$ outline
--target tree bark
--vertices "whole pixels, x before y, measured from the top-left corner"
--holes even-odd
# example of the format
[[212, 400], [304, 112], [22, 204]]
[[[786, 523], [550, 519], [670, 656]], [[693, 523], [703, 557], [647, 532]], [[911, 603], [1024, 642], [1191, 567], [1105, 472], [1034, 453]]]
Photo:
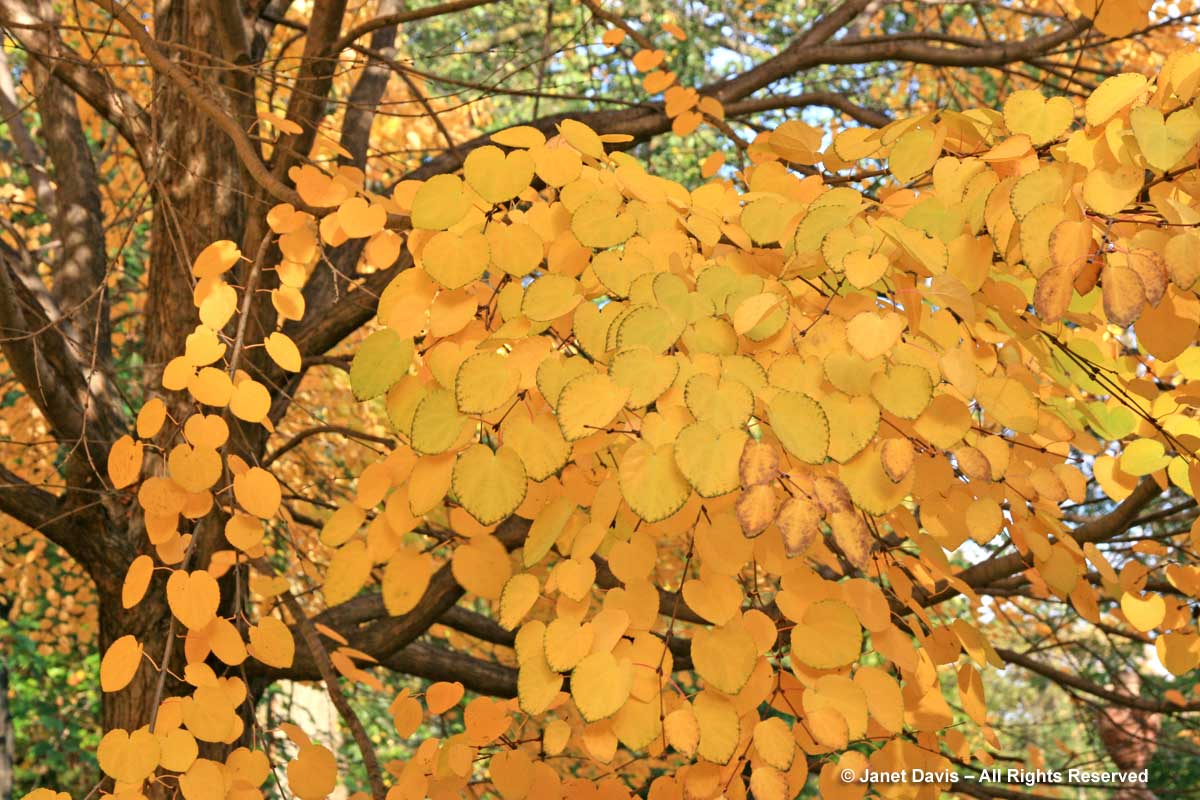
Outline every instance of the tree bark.
[[[154, 207], [150, 246], [151, 268], [145, 324], [145, 357], [148, 367], [146, 389], [151, 393], [160, 389], [161, 371], [166, 362], [183, 352], [186, 337], [191, 331], [195, 313], [192, 296], [191, 264], [196, 255], [211, 242], [226, 238], [240, 243], [246, 216], [240, 164], [227, 136], [195, 108], [178, 86], [160, 75], [155, 83], [154, 126], [157, 152], [162, 154], [154, 178]], [[168, 45], [165, 52], [191, 54], [177, 64], [216, 102], [224, 104], [223, 92], [211, 82], [216, 70], [195, 66], [199, 53], [221, 53], [221, 44], [206, 5], [186, 0], [170, 0], [156, 4], [155, 38]]]
[[[144, 387], [146, 397], [162, 396], [175, 419], [184, 419], [191, 411], [191, 400], [182, 393], [162, 393], [161, 374], [167, 362], [184, 352], [185, 341], [196, 325], [191, 265], [197, 254], [212, 241], [227, 239], [240, 242], [247, 217], [241, 166], [226, 134], [200, 113], [175, 84], [160, 76], [156, 82], [152, 129], [159, 158], [152, 179], [153, 204], [148, 295], [144, 325], [146, 371]], [[206, 4], [181, 0], [163, 0], [155, 5], [154, 36], [169, 54], [188, 53], [178, 64], [215, 102], [226, 103], [225, 95], [211, 77], [220, 71], [205, 68], [200, 53], [221, 53], [221, 43]], [[99, 587], [101, 653], [119, 637], [133, 633], [144, 646], [145, 655], [160, 667], [168, 642], [171, 614], [165, 600], [164, 582], [157, 575], [141, 603], [128, 611], [121, 606], [120, 575], [114, 587]], [[104, 695], [102, 717], [103, 730], [118, 728], [133, 730], [149, 723], [157, 707], [158, 673], [148, 661], [125, 690]], [[191, 568], [207, 567], [213, 541], [220, 536], [220, 525], [199, 524], [193, 532], [197, 556]], [[139, 524], [140, 511], [135, 509], [131, 519], [116, 522], [133, 552], [149, 550], [143, 525]], [[184, 630], [177, 625], [170, 666], [178, 675], [181, 671]], [[163, 697], [176, 696], [190, 689], [168, 676]], [[151, 472], [163, 469], [160, 461], [148, 464]]]

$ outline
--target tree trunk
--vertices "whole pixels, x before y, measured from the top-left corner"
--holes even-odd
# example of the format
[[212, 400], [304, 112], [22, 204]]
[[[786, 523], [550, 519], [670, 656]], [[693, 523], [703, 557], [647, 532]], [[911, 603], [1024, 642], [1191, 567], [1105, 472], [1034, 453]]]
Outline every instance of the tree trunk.
[[[167, 362], [184, 352], [185, 341], [198, 322], [190, 267], [197, 254], [211, 242], [223, 239], [241, 240], [247, 216], [240, 167], [227, 136], [202, 115], [170, 79], [156, 78], [153, 127], [160, 159], [152, 186], [153, 196], [148, 297], [144, 322], [145, 397], [162, 396], [175, 420], [182, 420], [193, 411], [192, 400], [183, 393], [163, 394], [160, 377]], [[206, 4], [189, 0], [162, 0], [155, 5], [154, 35], [201, 90], [219, 102], [225, 102], [222, 90], [211, 77], [221, 73], [204, 62], [203, 53], [220, 54], [220, 42]], [[161, 666], [172, 618], [165, 600], [165, 580], [158, 572], [141, 604], [130, 610], [122, 608], [119, 581], [115, 587], [99, 587], [101, 652], [122, 635], [134, 634], [143, 645], [146, 656]], [[118, 728], [132, 730], [149, 723], [155, 710], [159, 673], [147, 662], [125, 690], [103, 695], [103, 730]], [[221, 528], [214, 516], [194, 526], [195, 547], [190, 569], [206, 568], [212, 551], [220, 545]], [[136, 522], [137, 511], [125, 531], [135, 551], [151, 552], [143, 526]], [[178, 624], [169, 668], [181, 674], [184, 630]], [[190, 693], [191, 688], [167, 675], [163, 697]], [[165, 470], [161, 457], [153, 460], [147, 455], [148, 472]], [[232, 595], [232, 588], [222, 585], [222, 594]]]
[[[246, 219], [240, 165], [227, 136], [198, 111], [169, 79], [158, 77], [155, 88], [154, 124], [159, 152], [163, 153], [154, 187], [155, 196], [150, 248], [151, 267], [146, 317], [145, 353], [149, 391], [160, 388], [161, 369], [167, 361], [183, 352], [185, 338], [194, 329], [196, 315], [192, 297], [191, 264], [197, 254], [211, 242], [225, 238], [240, 242]], [[221, 72], [203, 64], [203, 53], [221, 53], [220, 44], [206, 4], [189, 0], [164, 0], [155, 5], [155, 36], [174, 57], [186, 53], [186, 59], [177, 62], [197, 86], [216, 101], [223, 102], [223, 91], [211, 78]]]
[[[105, 652], [112, 643], [124, 635], [133, 634], [143, 646], [145, 657], [130, 684], [120, 692], [103, 693], [101, 722], [104, 731], [120, 728], [131, 731], [149, 724], [156, 705], [154, 701], [159, 673], [150, 662], [161, 664], [165, 646], [170, 616], [164, 597], [164, 581], [155, 580], [143, 601], [131, 609], [123, 609], [120, 596], [100, 592], [98, 599], [100, 609], [100, 651]], [[183, 640], [179, 640], [175, 643], [174, 670], [177, 675], [180, 671], [178, 659]]]

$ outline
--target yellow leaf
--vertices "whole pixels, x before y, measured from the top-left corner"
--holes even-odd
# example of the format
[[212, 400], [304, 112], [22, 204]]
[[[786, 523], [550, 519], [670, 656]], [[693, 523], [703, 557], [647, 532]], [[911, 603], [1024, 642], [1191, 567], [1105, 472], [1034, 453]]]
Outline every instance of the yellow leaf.
[[152, 557], [145, 555], [138, 555], [130, 565], [125, 577], [122, 589], [122, 606], [127, 609], [136, 606], [144, 596], [153, 575], [154, 566]]
[[571, 312], [583, 299], [579, 292], [579, 283], [569, 276], [552, 273], [547, 273], [538, 277], [527, 287], [522, 300], [521, 313], [531, 320], [539, 322], [549, 322]]
[[414, 353], [413, 339], [401, 337], [391, 329], [383, 329], [374, 332], [359, 345], [351, 365], [350, 380], [356, 399], [367, 400], [383, 394], [407, 372]]
[[739, 461], [749, 438], [744, 430], [733, 428], [719, 430], [710, 423], [701, 421], [689, 425], [679, 432], [675, 442], [674, 457], [679, 470], [701, 497], [716, 497], [736, 490], [740, 484]]
[[268, 519], [274, 516], [278, 510], [281, 500], [281, 492], [278, 482], [270, 472], [259, 467], [253, 467], [234, 478], [233, 486], [235, 499], [247, 512], [262, 519]]
[[503, 627], [509, 630], [514, 630], [533, 606], [539, 596], [540, 588], [537, 577], [529, 573], [519, 573], [514, 575], [507, 581], [501, 594], [498, 623]]
[[744, 534], [749, 538], [758, 537], [771, 523], [778, 513], [778, 497], [773, 486], [766, 483], [746, 488], [739, 497], [736, 507], [736, 516]]
[[1166, 605], [1162, 595], [1153, 594], [1142, 597], [1126, 592], [1121, 595], [1120, 603], [1121, 609], [1129, 623], [1136, 629], [1144, 633], [1153, 630], [1163, 623], [1166, 612]]
[[299, 351], [294, 342], [285, 334], [278, 332], [274, 332], [263, 341], [270, 357], [280, 368], [290, 372], [299, 372], [302, 365], [302, 359]]
[[161, 429], [166, 417], [166, 405], [159, 397], [148, 399], [139, 412], [136, 420], [137, 435], [144, 440], [154, 437]]
[[523, 149], [506, 154], [497, 147], [486, 145], [472, 150], [465, 159], [463, 169], [466, 182], [487, 202], [495, 204], [505, 202], [513, 198], [529, 186], [534, 174], [534, 161]]
[[861, 250], [856, 250], [847, 254], [842, 264], [843, 270], [849, 283], [857, 288], [865, 288], [872, 285], [885, 275], [890, 265], [886, 256], [881, 253], [871, 253]]
[[862, 643], [862, 630], [854, 611], [841, 600], [827, 599], [812, 603], [805, 611], [801, 621], [792, 629], [792, 657], [815, 669], [830, 669], [848, 665], [858, 660]]
[[326, 748], [320, 745], [311, 744], [300, 748], [295, 758], [288, 763], [286, 771], [289, 789], [302, 800], [322, 800], [334, 790], [337, 780], [337, 765], [333, 754]]
[[442, 286], [452, 290], [464, 287], [479, 279], [484, 274], [490, 260], [488, 240], [481, 232], [473, 230], [460, 234], [449, 231], [439, 232], [426, 242], [420, 254], [420, 264], [425, 271]]
[[696, 753], [702, 758], [717, 764], [727, 764], [735, 753], [740, 737], [740, 724], [737, 711], [729, 699], [722, 695], [705, 689], [695, 696], [691, 705], [699, 726], [699, 739]]
[[491, 139], [498, 144], [509, 147], [525, 148], [526, 149], [536, 147], [545, 143], [545, 136], [541, 131], [530, 126], [515, 126], [491, 135]]
[[886, 372], [876, 373], [871, 379], [871, 393], [885, 411], [904, 419], [916, 419], [925, 410], [932, 398], [933, 385], [928, 371], [923, 367], [905, 364], [895, 364]]
[[630, 213], [620, 213], [605, 198], [586, 201], [576, 209], [571, 219], [571, 230], [580, 243], [586, 247], [605, 249], [617, 246], [629, 239], [637, 228], [636, 218]]
[[606, 375], [589, 372], [571, 379], [563, 386], [557, 404], [557, 418], [564, 437], [569, 442], [584, 438], [607, 428], [624, 407], [630, 393], [629, 388], [618, 385]]
[[323, 592], [327, 605], [334, 606], [352, 598], [363, 586], [370, 575], [372, 564], [367, 552], [366, 545], [362, 540], [352, 540], [337, 550], [331, 559], [325, 573]]
[[512, 573], [509, 557], [504, 545], [491, 535], [475, 535], [467, 544], [457, 547], [454, 552], [451, 564], [453, 577], [465, 590], [490, 600], [499, 600], [503, 587]]
[[259, 620], [258, 624], [249, 628], [248, 632], [249, 638], [248, 653], [261, 662], [269, 666], [285, 669], [292, 665], [294, 657], [295, 643], [291, 632], [287, 625], [275, 617], [265, 616]]
[[584, 155], [602, 160], [604, 156], [603, 144], [599, 136], [585, 124], [572, 119], [565, 119], [559, 125], [559, 131], [569, 144]]
[[1128, 267], [1109, 264], [1102, 269], [1101, 277], [1104, 312], [1108, 320], [1114, 324], [1124, 327], [1136, 321], [1144, 308], [1146, 300], [1146, 288], [1138, 273]]
[[528, 477], [534, 481], [543, 481], [556, 473], [566, 465], [571, 456], [572, 446], [563, 436], [555, 417], [548, 409], [541, 409], [532, 416], [524, 405], [520, 405], [507, 416], [501, 426], [502, 441], [520, 457]]
[[250, 422], [260, 422], [265, 419], [270, 409], [271, 401], [270, 393], [264, 385], [252, 379], [247, 378], [235, 384], [229, 402], [230, 411], [240, 419]]
[[198, 747], [195, 737], [187, 731], [181, 728], [176, 728], [163, 733], [160, 725], [158, 736], [161, 750], [159, 764], [164, 769], [179, 772], [186, 772], [196, 761], [198, 754]]
[[1055, 140], [1067, 131], [1074, 119], [1074, 109], [1070, 100], [1064, 97], [1054, 97], [1046, 100], [1038, 90], [1020, 90], [1010, 94], [1004, 105], [1004, 118], [1009, 131], [1015, 134], [1024, 134], [1029, 136], [1031, 144], [1036, 147]]
[[494, 351], [471, 354], [459, 367], [454, 381], [455, 395], [459, 410], [467, 414], [485, 414], [506, 405], [517, 391], [521, 378], [521, 372], [513, 360]]
[[888, 161], [891, 172], [899, 183], [906, 184], [931, 168], [940, 154], [940, 145], [933, 131], [926, 129], [915, 129], [903, 134], [892, 147]]
[[198, 279], [211, 278], [219, 276], [231, 268], [241, 257], [241, 252], [234, 242], [227, 240], [221, 240], [212, 243], [205, 247], [197, 256], [192, 266], [192, 275]]
[[193, 447], [187, 444], [179, 444], [171, 450], [167, 463], [170, 476], [179, 486], [192, 493], [202, 492], [212, 487], [221, 477], [223, 466], [220, 456], [216, 450], [201, 446]]
[[351, 238], [364, 238], [369, 237], [381, 231], [387, 221], [387, 212], [384, 206], [377, 203], [371, 203], [360, 197], [355, 196], [347, 199], [341, 203], [337, 212], [337, 221], [345, 236]]
[[184, 427], [184, 435], [193, 446], [217, 450], [225, 443], [228, 438], [229, 430], [228, 425], [220, 415], [212, 415], [194, 414], [186, 420]]
[[582, 624], [573, 619], [560, 617], [550, 622], [547, 626], [544, 635], [544, 654], [548, 665], [556, 672], [569, 672], [591, 651], [594, 638], [594, 629], [590, 622]]
[[513, 513], [525, 498], [528, 484], [524, 466], [516, 451], [508, 447], [501, 447], [494, 452], [487, 445], [476, 444], [459, 453], [452, 472], [452, 488], [461, 505], [482, 525], [493, 525]]
[[142, 656], [142, 644], [132, 635], [125, 635], [113, 642], [103, 656], [100, 667], [100, 683], [103, 692], [117, 692], [125, 688], [132, 680], [140, 665]]
[[724, 626], [698, 629], [692, 636], [692, 656], [696, 671], [708, 685], [730, 695], [738, 693], [749, 679], [757, 660], [757, 646], [739, 617]]
[[1086, 101], [1086, 120], [1088, 125], [1093, 127], [1102, 125], [1129, 105], [1141, 95], [1148, 82], [1144, 76], [1136, 73], [1123, 73], [1105, 79], [1091, 94]]
[[602, 42], [611, 47], [615, 47], [621, 44], [626, 37], [626, 33], [623, 29], [614, 27], [606, 30], [602, 37]]
[[211, 367], [204, 367], [188, 383], [188, 390], [199, 403], [215, 407], [224, 407], [228, 405], [233, 394], [234, 387], [228, 374], [221, 370]]
[[471, 420], [459, 412], [453, 393], [448, 390], [439, 388], [428, 393], [418, 402], [413, 417], [411, 435], [411, 445], [416, 452], [427, 455], [433, 455], [446, 452], [457, 444]]
[[220, 599], [220, 592], [217, 582], [210, 573], [204, 570], [189, 572], [177, 569], [168, 579], [166, 586], [167, 601], [174, 616], [190, 630], [202, 630], [215, 618]]
[[134, 483], [139, 477], [143, 459], [143, 445], [139, 442], [135, 442], [131, 436], [124, 435], [115, 442], [110, 449], [107, 464], [108, 475], [115, 489], [121, 489]]
[[443, 174], [435, 176], [427, 181], [417, 190], [412, 202], [412, 227], [436, 230], [444, 230], [458, 222], [465, 216], [470, 208], [470, 201], [465, 192], [462, 180], [456, 176]]
[[1002, 376], [980, 379], [977, 391], [977, 398], [987, 414], [993, 415], [999, 423], [1021, 433], [1033, 433], [1037, 427], [1038, 400], [1029, 389], [1020, 381]]
[[103, 772], [117, 781], [128, 784], [139, 784], [150, 775], [158, 765], [161, 750], [158, 739], [144, 727], [130, 733], [121, 729], [111, 730], [102, 737], [96, 752], [98, 764]]
[[1161, 442], [1151, 439], [1139, 439], [1127, 444], [1119, 460], [1120, 468], [1127, 474], [1140, 477], [1151, 474], [1165, 468], [1170, 460], [1170, 456], [1166, 455], [1164, 446]]
[[886, 514], [902, 502], [912, 489], [915, 476], [911, 472], [899, 482], [894, 482], [884, 470], [878, 450], [878, 445], [872, 445], [844, 464], [841, 470], [840, 475], [855, 505], [868, 513], [876, 515]]
[[1083, 183], [1083, 197], [1088, 206], [1098, 213], [1108, 216], [1118, 214], [1133, 202], [1143, 187], [1143, 169], [1131, 166], [1117, 166], [1109, 169], [1095, 169], [1089, 171]]
[[904, 699], [900, 688], [895, 679], [882, 669], [872, 666], [858, 667], [853, 680], [862, 690], [866, 698], [867, 707], [872, 717], [889, 732], [896, 734], [902, 732], [904, 721]]
[[487, 228], [485, 234], [488, 246], [491, 263], [502, 271], [515, 277], [523, 277], [540, 266], [543, 260], [544, 243], [534, 228], [524, 223], [505, 224], [493, 222]]
[[431, 684], [425, 691], [426, 704], [431, 714], [442, 714], [457, 705], [464, 695], [464, 687], [462, 683], [441, 681]]
[[701, 373], [692, 377], [685, 386], [684, 397], [687, 407], [699, 421], [711, 424], [713, 428], [720, 430], [744, 427], [754, 409], [754, 399], [750, 390], [742, 382], [735, 380], [717, 379], [705, 373]]
[[849, 739], [858, 739], [864, 736], [867, 730], [868, 712], [867, 698], [861, 687], [844, 675], [824, 675], [816, 680], [815, 684], [805, 692], [802, 701], [805, 713], [811, 717], [823, 709], [835, 710], [846, 721], [846, 733]]
[[786, 450], [802, 462], [812, 464], [822, 463], [829, 452], [829, 439], [830, 427], [824, 411], [811, 397], [795, 392], [779, 391], [769, 403], [767, 413], [773, 430]]
[[700, 733], [699, 722], [695, 713], [690, 705], [685, 705], [667, 714], [664, 720], [663, 725], [667, 743], [682, 754], [689, 758], [694, 755], [699, 743]]
[[596, 652], [581, 660], [571, 673], [571, 695], [582, 717], [589, 723], [612, 716], [628, 700], [633, 680], [632, 664], [628, 661], [619, 661], [611, 652]]
[[746, 486], [766, 484], [774, 481], [780, 472], [780, 455], [778, 450], [774, 445], [764, 441], [758, 441], [747, 437], [744, 441], [744, 446], [739, 458], [738, 472], [741, 483]]
[[788, 771], [793, 761], [796, 748], [796, 742], [791, 730], [783, 719], [778, 717], [771, 717], [758, 722], [753, 729], [752, 739], [755, 749], [764, 762], [779, 770]]
[[821, 530], [820, 525], [822, 514], [818, 506], [806, 498], [799, 496], [792, 496], [779, 509], [776, 522], [782, 533], [786, 552], [791, 557], [796, 557], [804, 554], [817, 542], [821, 540]]
[[523, 548], [523, 563], [526, 568], [533, 566], [541, 561], [558, 539], [577, 506], [575, 502], [565, 495], [558, 495], [549, 501], [537, 514], [532, 523]]
[[667, 442], [655, 448], [644, 441], [638, 440], [626, 450], [619, 463], [619, 478], [622, 496], [637, 515], [650, 523], [667, 518], [683, 507], [691, 493], [691, 487], [676, 463], [674, 444]]
[[881, 316], [872, 312], [864, 312], [855, 316], [846, 326], [847, 343], [866, 360], [873, 359], [890, 351], [898, 341], [906, 325], [905, 319], [901, 314], [890, 313]]
[[536, 716], [544, 713], [557, 698], [563, 683], [563, 676], [551, 669], [547, 663], [543, 652], [539, 649], [536, 655], [520, 663], [518, 674], [518, 698], [521, 710], [528, 714]]
[[435, 566], [431, 555], [411, 547], [400, 547], [391, 557], [385, 567], [381, 585], [381, 593], [385, 608], [391, 616], [400, 616], [408, 613], [416, 607], [423, 597], [431, 579]]

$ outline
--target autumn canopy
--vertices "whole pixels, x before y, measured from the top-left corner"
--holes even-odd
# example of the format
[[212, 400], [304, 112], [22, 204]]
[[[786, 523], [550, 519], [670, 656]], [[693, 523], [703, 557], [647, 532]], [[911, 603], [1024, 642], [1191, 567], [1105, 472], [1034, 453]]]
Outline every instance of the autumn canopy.
[[65, 739], [84, 754], [70, 764], [34, 754], [69, 708], [39, 712], [10, 690], [18, 746], [0, 761], [0, 789], [34, 800], [288, 798], [720, 798], [1010, 796], [1016, 788], [979, 781], [869, 784], [867, 770], [972, 775], [997, 764], [1151, 769], [1150, 789], [1186, 788], [1200, 744], [1197, 513], [1200, 383], [1200, 62], [1189, 8], [1122, 3], [755, 4], [719, 12], [658, 3], [392, 2], [89, 2], [67, 9], [28, 0], [2, 0], [5, 214], [0, 235], [1, 400], [0, 531], [0, 676], [64, 665], [80, 710]]

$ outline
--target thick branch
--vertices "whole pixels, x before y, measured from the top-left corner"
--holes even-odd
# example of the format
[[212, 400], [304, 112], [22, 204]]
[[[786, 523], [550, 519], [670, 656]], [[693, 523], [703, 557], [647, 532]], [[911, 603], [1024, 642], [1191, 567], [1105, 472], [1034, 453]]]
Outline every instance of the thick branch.
[[0, 463], [0, 512], [6, 514], [29, 528], [49, 533], [49, 530], [42, 529], [54, 527], [53, 521], [60, 516], [61, 511], [58, 499], [52, 494], [34, 486]]
[[229, 101], [237, 116], [242, 130], [251, 130], [256, 122], [254, 77], [246, 28], [239, 0], [209, 0], [210, 14], [215, 26], [227, 60], [235, 66], [224, 75]]
[[65, 441], [76, 441], [82, 437], [84, 431], [81, 380], [78, 370], [65, 371], [50, 363], [55, 353], [69, 363], [70, 356], [65, 352], [59, 332], [40, 315], [36, 301], [19, 282], [13, 280], [13, 267], [8, 256], [0, 249], [0, 347], [17, 379], [42, 413], [58, 437]]
[[[1074, 528], [1068, 533], [1080, 544], [1100, 542], [1114, 537], [1126, 530], [1143, 508], [1160, 495], [1162, 490], [1150, 476], [1143, 479], [1130, 495], [1109, 513]], [[1011, 553], [1004, 556], [993, 558], [963, 570], [956, 577], [973, 588], [980, 588], [1027, 569], [1029, 565], [1021, 553]], [[931, 598], [931, 602], [941, 602]]]
[[286, 116], [301, 128], [300, 132], [282, 136], [276, 146], [271, 174], [274, 181], [283, 182], [290, 168], [308, 155], [314, 143], [318, 126], [323, 113], [334, 70], [338, 62], [336, 57], [327, 57], [330, 45], [337, 35], [346, 9], [346, 0], [317, 0], [313, 5], [298, 75], [293, 85]]
[[1196, 711], [1200, 711], [1200, 703], [1181, 705], [1153, 700], [1142, 696], [1132, 695], [1106, 688], [1079, 676], [1058, 670], [1025, 654], [1002, 648], [997, 648], [996, 652], [1005, 661], [1045, 677], [1057, 684], [1075, 689], [1105, 700], [1115, 705], [1156, 713], [1173, 714]]
[[439, 681], [460, 681], [467, 690], [495, 697], [515, 697], [517, 693], [517, 670], [494, 662], [484, 661], [460, 652], [414, 641], [404, 649], [381, 660], [382, 664], [397, 672]]
[[273, 197], [281, 202], [291, 203], [298, 208], [308, 208], [295, 190], [287, 186], [269, 171], [261, 159], [256, 146], [235, 120], [201, 89], [195, 85], [182, 69], [167, 57], [140, 22], [115, 0], [94, 0], [113, 16], [138, 44], [150, 65], [176, 85], [194, 106], [228, 136], [241, 162], [251, 177]]
[[806, 92], [792, 95], [776, 95], [758, 98], [752, 98], [729, 104], [725, 108], [728, 117], [737, 117], [771, 110], [792, 109], [821, 106], [837, 110], [863, 124], [873, 127], [883, 127], [891, 122], [892, 118], [884, 112], [858, 105], [845, 95], [833, 92]]
[[[860, 64], [895, 61], [944, 66], [973, 67], [995, 67], [1035, 57], [1078, 36], [1090, 27], [1090, 19], [1082, 18], [1067, 22], [1053, 33], [1018, 41], [998, 42], [971, 39], [972, 45], [953, 47], [935, 46], [926, 42], [884, 37], [857, 41], [848, 45], [835, 40], [823, 45], [840, 27], [858, 15], [860, 0], [853, 0], [825, 16], [783, 50], [751, 69], [734, 77], [714, 82], [697, 90], [701, 95], [714, 97], [728, 108], [776, 82], [819, 66], [838, 64]], [[552, 134], [563, 119], [570, 118], [584, 122], [599, 133], [625, 133], [634, 138], [626, 147], [670, 130], [671, 121], [660, 106], [580, 113], [569, 112], [550, 115], [525, 123], [547, 134]], [[490, 133], [461, 144], [455, 154], [444, 154], [427, 162], [405, 177], [423, 179], [456, 169], [458, 158], [490, 141]]]
[[56, 187], [53, 226], [60, 248], [53, 266], [53, 292], [60, 308], [73, 315], [81, 339], [75, 343], [82, 363], [105, 366], [110, 358], [110, 332], [109, 309], [105, 284], [107, 269], [106, 244], [98, 174], [80, 121], [74, 92], [51, 72], [39, 68], [37, 106], [42, 118], [42, 132], [53, 168]]
[[375, 314], [379, 296], [395, 276], [412, 265], [412, 257], [406, 247], [402, 252], [396, 264], [387, 269], [371, 273], [352, 291], [342, 294], [341, 298], [319, 313], [308, 313], [302, 321], [288, 324], [284, 331], [297, 343], [304, 358], [324, 354], [368, 321]]

